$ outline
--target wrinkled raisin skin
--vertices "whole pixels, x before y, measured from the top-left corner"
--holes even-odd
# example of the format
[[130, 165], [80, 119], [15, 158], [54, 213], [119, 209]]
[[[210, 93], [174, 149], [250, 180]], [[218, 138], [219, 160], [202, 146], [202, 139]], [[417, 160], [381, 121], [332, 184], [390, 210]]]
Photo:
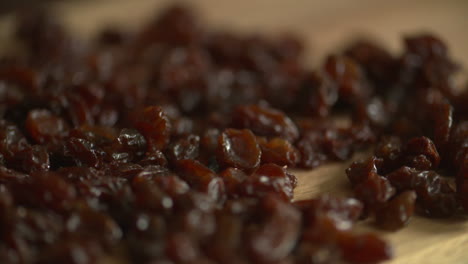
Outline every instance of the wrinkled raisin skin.
[[134, 125], [145, 137], [149, 147], [150, 148], [161, 150], [168, 144], [171, 131], [171, 127], [170, 122], [168, 118], [160, 107], [156, 107], [147, 107], [140, 113], [135, 114], [137, 118]]
[[225, 166], [236, 167], [243, 169], [253, 169], [259, 165], [261, 156], [261, 149], [257, 142], [255, 135], [249, 130], [243, 129], [245, 130], [226, 129], [218, 138], [218, 161]]
[[297, 139], [299, 135], [298, 129], [291, 119], [281, 112], [281, 111], [270, 108], [257, 105], [248, 105], [244, 106], [240, 106], [235, 109], [232, 115], [232, 122], [234, 127], [245, 128], [252, 130], [256, 135], [271, 137], [277, 136], [285, 139], [289, 141], [293, 141]]
[[[47, 12], [20, 14], [14, 42], [22, 47], [20, 55], [12, 53], [0, 59], [0, 166], [0, 263], [99, 263], [108, 259], [127, 263], [240, 264], [380, 263], [392, 257], [391, 245], [374, 234], [353, 233], [356, 221], [367, 217], [382, 229], [394, 231], [406, 226], [415, 212], [431, 217], [448, 217], [468, 211], [468, 149], [467, 92], [453, 82], [458, 67], [452, 60], [446, 44], [435, 35], [423, 34], [404, 37], [404, 51], [397, 55], [370, 41], [357, 41], [342, 52], [326, 56], [322, 65], [313, 70], [303, 63], [303, 44], [292, 34], [269, 35], [240, 33], [204, 28], [194, 11], [180, 4], [170, 6], [138, 31], [129, 32], [119, 28], [104, 29], [90, 45], [83, 45]], [[326, 194], [300, 201], [293, 201], [297, 179], [288, 169], [296, 167], [314, 168], [325, 163], [349, 160], [355, 152], [373, 148], [374, 156], [351, 164], [345, 171], [354, 192], [354, 199]]]
[[376, 224], [381, 228], [388, 230], [396, 230], [400, 229], [406, 225], [413, 214], [415, 209], [416, 193], [413, 191], [407, 191], [400, 194], [396, 197], [391, 200], [377, 210], [376, 217]]

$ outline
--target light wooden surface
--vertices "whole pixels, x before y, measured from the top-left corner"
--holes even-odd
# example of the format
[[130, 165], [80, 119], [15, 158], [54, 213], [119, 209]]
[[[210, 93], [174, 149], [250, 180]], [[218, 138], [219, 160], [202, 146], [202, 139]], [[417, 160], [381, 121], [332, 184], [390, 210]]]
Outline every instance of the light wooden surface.
[[[319, 63], [324, 54], [336, 51], [344, 42], [361, 35], [370, 36], [380, 41], [394, 51], [399, 49], [402, 34], [426, 31], [434, 32], [447, 40], [453, 56], [460, 62], [468, 66], [468, 1], [463, 0], [439, 1], [435, 0], [417, 1], [396, 0], [392, 1], [364, 0], [331, 0], [327, 1], [309, 0], [239, 0], [233, 1], [211, 0], [194, 0], [189, 2], [200, 10], [204, 20], [212, 27], [231, 27], [237, 30], [278, 32], [291, 31], [299, 33], [308, 44], [308, 51], [305, 61], [312, 66]], [[468, 264], [468, 219], [435, 220], [415, 217], [405, 229], [395, 233], [381, 233], [394, 244], [396, 259], [388, 263], [397, 264], [440, 263], [455, 264]], [[98, 1], [92, 0], [58, 4], [58, 9], [72, 29], [88, 37], [96, 28], [110, 22], [128, 27], [132, 27], [141, 23], [170, 1], [156, 0], [141, 0], [137, 1], [119, 0]], [[351, 161], [341, 164], [329, 164], [313, 171], [303, 171], [295, 173], [299, 178], [299, 185], [296, 191], [296, 199], [302, 199], [324, 192], [349, 192], [347, 181], [344, 175], [344, 170]], [[361, 229], [373, 230], [370, 224], [362, 223]]]

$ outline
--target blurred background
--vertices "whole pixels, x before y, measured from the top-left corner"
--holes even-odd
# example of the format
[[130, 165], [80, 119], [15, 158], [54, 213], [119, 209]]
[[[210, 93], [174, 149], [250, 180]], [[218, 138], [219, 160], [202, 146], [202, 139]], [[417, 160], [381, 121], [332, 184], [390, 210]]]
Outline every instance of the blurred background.
[[[289, 31], [296, 33], [308, 44], [306, 61], [317, 62], [327, 54], [335, 51], [355, 39], [363, 36], [377, 41], [396, 52], [401, 46], [401, 40], [403, 35], [425, 32], [434, 33], [446, 41], [455, 60], [468, 65], [468, 0], [288, 0], [137, 0], [0, 0], [0, 36], [6, 39], [11, 32], [11, 23], [15, 12], [23, 8], [36, 9], [41, 7], [50, 8], [73, 31], [85, 38], [91, 38], [101, 27], [109, 25], [132, 29], [150, 20], [168, 5], [181, 2], [194, 7], [209, 28], [229, 28], [238, 31], [274, 33]], [[0, 38], [0, 45], [4, 43]]]
[[[400, 47], [401, 36], [409, 33], [432, 32], [446, 40], [454, 58], [468, 66], [468, 0], [395, 0], [391, 1], [369, 0], [294, 0], [290, 1], [278, 0], [238, 0], [234, 1], [218, 0], [194, 0], [177, 2], [186, 2], [195, 7], [206, 22], [213, 27], [231, 27], [237, 30], [274, 32], [291, 31], [299, 34], [309, 46], [307, 62], [317, 62], [326, 53], [333, 51], [356, 37], [365, 36], [377, 40], [394, 51]], [[48, 5], [64, 19], [71, 29], [87, 37], [104, 25], [115, 24], [130, 28], [143, 23], [162, 8], [176, 1], [170, 0], [57, 0], [53, 1], [41, 0], [0, 0], [0, 13], [2, 13], [0, 33], [4, 35], [8, 31], [7, 26], [11, 11], [19, 6]]]

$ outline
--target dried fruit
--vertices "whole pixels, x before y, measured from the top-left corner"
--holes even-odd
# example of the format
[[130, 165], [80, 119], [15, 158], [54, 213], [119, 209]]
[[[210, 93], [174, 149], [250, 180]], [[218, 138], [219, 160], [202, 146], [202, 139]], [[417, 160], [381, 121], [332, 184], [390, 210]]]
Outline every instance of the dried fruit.
[[261, 151], [254, 134], [250, 131], [245, 129], [243, 130], [228, 129], [221, 133], [218, 139], [218, 159], [219, 163], [227, 167], [237, 167], [243, 169], [253, 169], [259, 165], [261, 156]]
[[261, 162], [265, 164], [266, 163], [273, 163], [277, 164], [281, 166], [287, 166], [294, 167], [299, 161], [300, 156], [297, 150], [290, 142], [285, 140], [281, 138], [274, 138], [268, 141], [265, 139], [259, 141], [262, 153], [261, 156]]
[[[467, 91], [457, 88], [452, 80], [458, 67], [451, 59], [446, 45], [436, 36], [425, 34], [404, 38], [405, 50], [399, 56], [369, 41], [358, 41], [337, 55], [329, 55], [320, 69], [309, 69], [302, 61], [303, 44], [292, 34], [275, 36], [249, 35], [223, 31], [213, 32], [203, 27], [192, 10], [180, 5], [170, 7], [139, 31], [131, 32], [118, 28], [104, 29], [93, 42], [83, 46], [48, 13], [25, 13], [20, 15], [16, 32], [21, 52], [0, 59], [0, 224], [0, 263], [101, 263], [109, 259], [124, 263], [253, 263], [270, 264], [301, 263], [380, 263], [392, 256], [390, 245], [375, 235], [353, 233], [353, 226], [359, 218], [370, 217], [383, 229], [396, 230], [406, 225], [414, 211], [432, 217], [448, 217], [468, 210], [468, 148]], [[294, 167], [313, 168], [327, 162], [348, 160], [355, 152], [373, 146], [374, 156], [352, 163], [346, 171], [357, 199], [325, 195], [302, 201], [292, 201], [297, 179], [287, 170]]]
[[170, 122], [168, 118], [160, 107], [153, 106], [145, 108], [141, 113], [135, 113], [136, 119], [134, 125], [145, 137], [148, 144], [149, 149], [153, 149], [162, 150], [168, 144], [171, 130]]
[[60, 118], [54, 115], [46, 110], [34, 110], [29, 112], [26, 121], [25, 125], [28, 132], [30, 136], [34, 139], [36, 143], [42, 144], [53, 140], [57, 140], [66, 129], [66, 123]]
[[271, 193], [275, 193], [281, 198], [287, 201], [291, 200], [293, 197], [293, 191], [297, 183], [296, 177], [288, 173], [284, 167], [281, 167], [275, 164], [264, 164], [254, 171], [252, 175], [248, 176], [246, 180], [242, 182], [241, 186], [240, 186], [242, 194], [251, 197], [262, 197], [266, 195]]
[[233, 126], [240, 128], [246, 128], [251, 130], [257, 135], [269, 137], [280, 137], [292, 142], [298, 138], [299, 134], [297, 127], [290, 118], [280, 111], [275, 109], [258, 105], [246, 105], [237, 107], [232, 114]]
[[389, 230], [398, 230], [406, 225], [413, 214], [415, 209], [416, 193], [413, 191], [405, 191], [400, 194], [388, 202], [376, 211], [376, 224], [381, 228]]

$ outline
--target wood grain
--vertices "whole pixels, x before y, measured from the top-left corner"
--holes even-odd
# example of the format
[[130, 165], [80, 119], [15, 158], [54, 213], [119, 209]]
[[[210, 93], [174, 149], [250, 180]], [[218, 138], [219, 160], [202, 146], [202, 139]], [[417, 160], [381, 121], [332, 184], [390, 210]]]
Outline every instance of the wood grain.
[[[277, 0], [260, 0], [256, 1], [242, 0], [233, 1], [211, 0], [187, 1], [199, 9], [208, 24], [216, 28], [233, 28], [240, 31], [256, 31], [260, 30], [269, 32], [294, 31], [303, 36], [309, 47], [305, 62], [312, 65], [319, 63], [323, 54], [335, 51], [345, 42], [358, 36], [370, 36], [378, 40], [395, 52], [399, 49], [402, 35], [414, 32], [429, 31], [434, 32], [448, 41], [452, 54], [458, 61], [468, 63], [468, 1], [461, 0], [441, 1], [432, 0], [422, 1], [414, 1], [334, 0], [330, 1], [298, 0], [291, 1]], [[388, 262], [393, 264], [442, 263], [462, 264], [468, 262], [468, 219], [435, 220], [415, 217], [405, 229], [395, 233], [381, 233], [395, 245], [395, 260]], [[170, 1], [154, 0], [129, 1], [125, 0], [70, 2], [56, 4], [56, 8], [71, 28], [85, 36], [91, 36], [97, 27], [110, 23], [133, 27], [143, 22]], [[342, 193], [350, 192], [344, 174], [344, 170], [349, 162], [326, 165], [312, 171], [298, 171], [299, 185], [296, 191], [296, 199], [304, 199], [323, 192]], [[370, 224], [362, 223], [360, 227], [364, 230], [374, 230]]]

